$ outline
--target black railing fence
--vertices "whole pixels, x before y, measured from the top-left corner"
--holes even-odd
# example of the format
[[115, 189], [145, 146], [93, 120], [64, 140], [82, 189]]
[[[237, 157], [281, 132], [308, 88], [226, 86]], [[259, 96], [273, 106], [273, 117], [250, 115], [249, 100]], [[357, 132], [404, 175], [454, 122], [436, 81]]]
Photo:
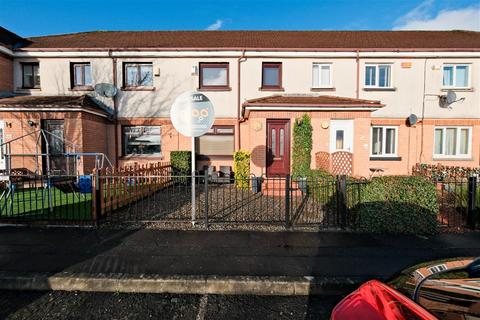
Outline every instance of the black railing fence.
[[[365, 179], [355, 179], [348, 176], [295, 178], [288, 176], [258, 177], [252, 176], [241, 179], [205, 175], [185, 176], [176, 176], [169, 173], [160, 175], [136, 175], [117, 173], [113, 175], [67, 176], [17, 176], [7, 181], [0, 181], [0, 223], [89, 224], [109, 224], [163, 222], [192, 222], [192, 206], [195, 207], [195, 223], [206, 227], [227, 224], [255, 224], [276, 226], [282, 228], [313, 226], [319, 229], [336, 229], [353, 227], [355, 220], [355, 210], [362, 201], [363, 188], [371, 182]], [[435, 181], [439, 206], [438, 222], [443, 226], [450, 227], [479, 226], [480, 186], [476, 176], [451, 179], [443, 178]], [[195, 185], [195, 196], [192, 203], [192, 180]]]
[[480, 225], [480, 214], [477, 213], [480, 211], [480, 190], [479, 186], [480, 182], [476, 175], [468, 177], [462, 177], [458, 176], [435, 178], [431, 178], [436, 187], [439, 209], [438, 220], [440, 225], [446, 227], [468, 227], [473, 229]]
[[[195, 222], [207, 226], [215, 224], [253, 224], [276, 225], [285, 227], [314, 225], [326, 228], [339, 228], [348, 227], [349, 223], [348, 215], [349, 205], [341, 205], [339, 201], [343, 193], [343, 201], [356, 202], [355, 193], [347, 190], [341, 191], [342, 186], [337, 183], [337, 179], [313, 178], [293, 179], [289, 176], [258, 177], [252, 176], [242, 179], [212, 177], [207, 175], [195, 176], [150, 176], [147, 184], [143, 177], [104, 176], [100, 177], [98, 196], [101, 200], [99, 206], [102, 213], [98, 218], [110, 223], [138, 221], [145, 222], [155, 222], [192, 221], [192, 195], [191, 181], [195, 180]], [[105, 188], [109, 189], [110, 199], [105, 199]]]
[[24, 176], [15, 176], [9, 181], [2, 181], [0, 188], [0, 222], [17, 223], [27, 223], [33, 221], [49, 224], [91, 224], [94, 222], [92, 209], [92, 185], [90, 176], [35, 176], [28, 175]]

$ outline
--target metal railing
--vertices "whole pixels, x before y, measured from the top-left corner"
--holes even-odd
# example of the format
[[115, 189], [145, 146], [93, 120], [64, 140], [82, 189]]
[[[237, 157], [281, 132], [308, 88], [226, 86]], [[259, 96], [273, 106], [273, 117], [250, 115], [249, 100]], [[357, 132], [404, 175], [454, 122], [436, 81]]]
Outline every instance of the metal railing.
[[94, 222], [92, 209], [92, 197], [91, 176], [17, 176], [12, 180], [2, 185], [3, 189], [0, 198], [0, 222], [19, 223], [28, 223], [33, 221], [48, 224], [91, 224]]
[[[292, 181], [291, 177], [258, 177], [252, 176], [241, 179], [230, 177], [213, 177], [207, 174], [192, 176], [155, 176], [143, 177], [121, 176], [101, 176], [99, 185], [104, 186], [98, 190], [97, 198], [112, 198], [104, 202], [99, 217], [102, 221], [116, 224], [124, 222], [188, 222], [192, 220], [191, 207], [191, 180], [195, 180], [196, 193], [195, 202], [196, 211], [195, 222], [207, 226], [217, 224], [258, 224], [284, 226], [288, 228], [295, 226], [306, 226], [313, 225], [325, 228], [333, 228], [346, 227], [349, 222], [347, 208], [342, 212], [338, 202], [338, 185], [335, 179], [309, 178]], [[104, 187], [114, 185], [117, 191], [113, 193]]]

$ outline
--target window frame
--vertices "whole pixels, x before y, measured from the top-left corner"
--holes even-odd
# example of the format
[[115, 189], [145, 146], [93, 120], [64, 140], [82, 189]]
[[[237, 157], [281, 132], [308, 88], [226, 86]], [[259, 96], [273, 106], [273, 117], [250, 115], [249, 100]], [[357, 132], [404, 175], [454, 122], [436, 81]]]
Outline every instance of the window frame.
[[[154, 88], [154, 80], [153, 67], [153, 63], [151, 62], [137, 62], [131, 61], [133, 62], [123, 62], [123, 88], [127, 89], [148, 88]], [[152, 81], [151, 85], [128, 85], [128, 79], [127, 66], [136, 66], [137, 70], [137, 77], [140, 78], [141, 72], [141, 66], [143, 65], [152, 66]]]
[[[472, 88], [471, 75], [471, 64], [467, 63], [444, 63], [442, 66], [442, 72], [441, 85], [442, 89], [470, 89]], [[462, 87], [456, 86], [457, 68], [459, 66], [463, 66], [467, 67], [468, 76], [467, 77], [467, 86]], [[450, 86], [448, 85], [444, 85], [444, 71], [445, 67], [453, 67], [453, 74], [452, 78], [454, 83]]]
[[[378, 89], [380, 90], [385, 89], [392, 89], [394, 88], [393, 83], [393, 63], [365, 63], [364, 68], [364, 79], [363, 84], [364, 88], [369, 89]], [[389, 86], [379, 86], [379, 82], [380, 76], [379, 67], [381, 67], [382, 66], [388, 66], [390, 70], [389, 75], [390, 75], [389, 80]], [[366, 84], [367, 76], [366, 77], [367, 71], [367, 67], [375, 67], [375, 85], [368, 85]]]
[[[471, 159], [472, 157], [473, 128], [470, 126], [435, 126], [433, 132], [433, 159]], [[445, 155], [445, 148], [446, 130], [448, 129], [456, 129], [456, 139], [455, 143], [456, 149], [454, 155]], [[459, 153], [461, 142], [461, 135], [460, 133], [462, 129], [468, 129], [468, 149], [467, 154], [461, 154]], [[442, 129], [442, 153], [440, 154], [435, 153], [436, 145], [436, 140], [435, 133], [437, 129]]]
[[[163, 157], [162, 144], [163, 137], [162, 136], [162, 125], [138, 125], [128, 124], [126, 125], [122, 125], [121, 127], [121, 131], [122, 157]], [[127, 143], [126, 142], [124, 129], [127, 128], [132, 128], [135, 127], [158, 127], [160, 130], [160, 134], [159, 132], [160, 138], [160, 150], [159, 154], [136, 154], [132, 153], [128, 154], [126, 152]]]
[[[90, 62], [71, 62], [70, 65], [70, 73], [71, 89], [85, 89], [92, 90], [93, 88], [92, 67]], [[75, 78], [76, 76], [75, 71], [75, 67], [78, 66], [82, 66], [82, 77], [83, 85], [75, 85]], [[86, 65], [90, 66], [90, 71], [92, 83], [88, 84], [85, 84], [85, 67]]]
[[[230, 73], [229, 62], [200, 62], [199, 65], [199, 89], [203, 90], [207, 89], [207, 90], [211, 89], [212, 90], [229, 90], [230, 88]], [[225, 67], [227, 72], [226, 73], [226, 84], [224, 85], [204, 85], [203, 82], [203, 69], [206, 68], [218, 68], [221, 67]]]
[[[233, 138], [233, 150], [235, 150], [235, 126], [233, 125], [213, 125], [210, 131], [204, 134], [204, 136], [232, 136]], [[195, 142], [196, 144], [196, 149], [195, 151], [199, 158], [204, 160], [214, 158], [229, 158], [233, 157], [233, 154], [215, 155], [202, 154], [199, 149], [200, 149], [199, 143], [201, 136], [197, 137]], [[231, 129], [233, 133], [220, 133], [219, 134], [218, 129]]]
[[[41, 87], [41, 79], [39, 80], [39, 84], [37, 87], [35, 84], [35, 79], [36, 75], [34, 71], [34, 66], [38, 66], [38, 76], [40, 79], [40, 63], [38, 62], [21, 62], [22, 70], [22, 89], [40, 89]], [[25, 86], [25, 66], [30, 66], [32, 67], [33, 85], [34, 86]]]
[[[399, 126], [383, 125], [373, 125], [371, 126], [370, 135], [370, 157], [373, 158], [391, 158], [398, 157], [398, 144]], [[373, 151], [373, 132], [375, 128], [382, 128], [382, 142], [381, 153], [379, 154], [374, 154]], [[389, 129], [394, 129], [395, 131], [395, 144], [394, 153], [386, 153], [386, 130]]]
[[[332, 63], [318, 62], [313, 62], [312, 65], [312, 83], [311, 88], [314, 89], [326, 89], [333, 88], [333, 65]], [[328, 66], [329, 68], [329, 79], [330, 81], [328, 85], [321, 85], [321, 72], [319, 72], [319, 76], [320, 78], [318, 82], [320, 86], [314, 86], [314, 66], [318, 66], [321, 71], [321, 66]]]
[[[281, 90], [283, 89], [282, 85], [283, 71], [282, 72], [283, 67], [283, 63], [281, 62], [262, 62], [262, 68], [261, 89], [264, 90]], [[276, 85], [264, 85], [265, 67], [272, 68], [277, 68], [278, 70], [278, 84]]]

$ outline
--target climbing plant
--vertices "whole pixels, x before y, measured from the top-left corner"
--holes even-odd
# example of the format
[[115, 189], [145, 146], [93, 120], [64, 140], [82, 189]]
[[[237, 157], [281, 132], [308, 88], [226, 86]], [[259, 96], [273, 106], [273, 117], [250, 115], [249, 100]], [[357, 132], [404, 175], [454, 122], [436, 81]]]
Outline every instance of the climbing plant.
[[292, 161], [292, 173], [293, 177], [297, 177], [301, 176], [303, 177], [308, 175], [310, 171], [311, 160], [312, 142], [312, 130], [311, 120], [308, 114], [304, 114], [301, 118], [296, 119], [293, 130], [293, 146], [292, 150], [293, 154]]
[[240, 189], [248, 189], [249, 185], [250, 167], [250, 158], [251, 156], [249, 152], [240, 150], [235, 152], [233, 157], [234, 159], [234, 166], [235, 186]]

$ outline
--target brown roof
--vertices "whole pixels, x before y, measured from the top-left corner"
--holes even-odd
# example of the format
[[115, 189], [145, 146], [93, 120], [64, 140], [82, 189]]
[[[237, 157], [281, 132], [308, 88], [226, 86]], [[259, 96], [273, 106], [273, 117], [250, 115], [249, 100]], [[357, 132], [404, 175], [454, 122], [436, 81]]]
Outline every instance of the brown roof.
[[333, 107], [340, 108], [342, 107], [347, 108], [351, 107], [360, 108], [379, 108], [383, 106], [380, 101], [374, 100], [369, 100], [350, 98], [333, 96], [319, 95], [286, 94], [284, 95], [276, 95], [248, 100], [244, 103], [244, 106], [291, 106], [292, 108], [299, 107]]
[[480, 32], [468, 31], [97, 31], [91, 32], [36, 37], [28, 38], [32, 42], [23, 48], [28, 49], [169, 49], [254, 49], [270, 49], [274, 50], [287, 49], [324, 50], [330, 49], [345, 50], [366, 49], [383, 50], [453, 50], [457, 49], [480, 50]]
[[42, 109], [46, 109], [65, 108], [80, 108], [85, 110], [92, 111], [106, 115], [110, 115], [109, 111], [106, 107], [102, 106], [102, 103], [87, 95], [83, 95], [79, 96], [18, 96], [0, 99], [0, 111], [4, 108], [22, 108], [35, 110]]

